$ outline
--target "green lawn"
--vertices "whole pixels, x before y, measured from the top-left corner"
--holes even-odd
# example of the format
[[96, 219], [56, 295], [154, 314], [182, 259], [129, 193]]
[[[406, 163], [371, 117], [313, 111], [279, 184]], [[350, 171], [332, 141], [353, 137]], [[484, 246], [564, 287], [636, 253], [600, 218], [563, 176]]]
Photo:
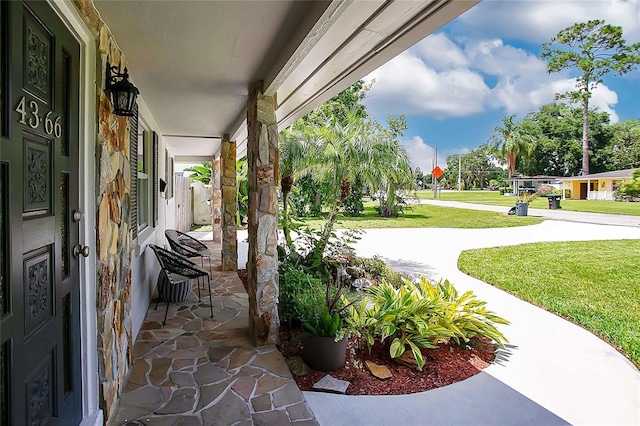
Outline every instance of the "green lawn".
[[[605, 201], [581, 200], [561, 200], [561, 207], [565, 210], [572, 211], [601, 213], [618, 214], [640, 216], [640, 203]], [[470, 190], [468, 191], [462, 191], [442, 192], [438, 199], [450, 201], [455, 201], [504, 206], [511, 206], [515, 205], [515, 197], [500, 195], [498, 191], [481, 190]], [[530, 208], [548, 208], [548, 200], [545, 198], [539, 198], [530, 203]], [[417, 191], [417, 197], [426, 199], [433, 199], [433, 191], [424, 190], [422, 191]]]
[[640, 257], [640, 240], [625, 240], [621, 241], [606, 241], [541, 243], [463, 251], [457, 264], [462, 271], [566, 318], [580, 325], [606, 340], [629, 356], [636, 365], [640, 367], [640, 269], [637, 264]]
[[[375, 203], [366, 202], [364, 216], [356, 217], [348, 217], [340, 216], [336, 228], [424, 228], [428, 227], [435, 228], [492, 228], [511, 227], [536, 224], [542, 222], [541, 218], [510, 216], [498, 213], [424, 205], [414, 205], [405, 209], [405, 214], [397, 218], [384, 218], [376, 216]], [[324, 223], [324, 219], [316, 218], [307, 218], [303, 221], [309, 226], [318, 227]]]

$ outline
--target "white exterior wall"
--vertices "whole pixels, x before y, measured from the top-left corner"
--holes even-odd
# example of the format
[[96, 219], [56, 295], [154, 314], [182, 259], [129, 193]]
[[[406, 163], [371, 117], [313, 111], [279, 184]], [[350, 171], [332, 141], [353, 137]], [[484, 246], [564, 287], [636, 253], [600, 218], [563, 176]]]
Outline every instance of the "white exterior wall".
[[197, 225], [212, 225], [212, 212], [210, 204], [210, 201], [212, 197], [212, 189], [210, 185], [205, 186], [202, 182], [196, 181], [191, 185], [192, 191], [192, 201], [193, 223]]
[[[154, 244], [164, 247], [166, 242], [164, 234], [167, 218], [167, 201], [162, 193], [158, 193], [158, 221], [155, 228], [150, 227], [140, 232], [137, 239], [132, 245], [131, 264], [131, 309], [132, 335], [136, 338], [142, 325], [154, 291], [155, 291], [159, 268], [157, 260], [153, 252], [147, 245]], [[166, 181], [165, 170], [165, 141], [153, 116], [142, 98], [138, 103], [140, 116], [144, 118], [150, 129], [158, 133], [158, 163], [159, 167], [158, 176]]]

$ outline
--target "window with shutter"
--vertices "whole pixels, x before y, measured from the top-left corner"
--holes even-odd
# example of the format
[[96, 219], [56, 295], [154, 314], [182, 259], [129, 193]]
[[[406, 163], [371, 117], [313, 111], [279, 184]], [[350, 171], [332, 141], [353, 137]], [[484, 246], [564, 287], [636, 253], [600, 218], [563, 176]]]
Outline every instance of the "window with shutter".
[[129, 222], [133, 240], [137, 239], [138, 229], [138, 194], [137, 190], [138, 152], [138, 108], [136, 103], [134, 106], [134, 114], [130, 120], [130, 148], [129, 152], [130, 168], [130, 199]]
[[156, 132], [153, 132], [153, 184], [152, 188], [153, 210], [153, 227], [156, 227], [158, 222], [159, 216], [159, 149], [158, 136]]

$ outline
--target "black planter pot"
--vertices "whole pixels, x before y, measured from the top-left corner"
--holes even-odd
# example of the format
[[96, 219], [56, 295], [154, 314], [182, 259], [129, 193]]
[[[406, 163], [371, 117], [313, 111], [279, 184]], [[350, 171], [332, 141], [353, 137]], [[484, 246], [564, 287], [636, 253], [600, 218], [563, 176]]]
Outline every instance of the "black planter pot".
[[191, 280], [186, 281], [178, 284], [171, 284], [166, 277], [164, 273], [160, 272], [157, 283], [157, 288], [161, 301], [173, 303], [181, 302], [187, 299], [191, 290]]
[[336, 370], [344, 366], [346, 357], [347, 339], [345, 338], [337, 342], [330, 337], [309, 336], [303, 339], [303, 355], [306, 362], [313, 368], [320, 371], [329, 371]]

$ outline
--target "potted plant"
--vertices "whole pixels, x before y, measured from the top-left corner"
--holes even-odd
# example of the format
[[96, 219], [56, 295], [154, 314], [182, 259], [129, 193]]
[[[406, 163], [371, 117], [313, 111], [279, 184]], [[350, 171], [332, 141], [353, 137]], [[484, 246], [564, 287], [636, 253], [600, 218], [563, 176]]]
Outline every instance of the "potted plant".
[[517, 198], [516, 203], [516, 208], [515, 212], [517, 216], [528, 216], [528, 204], [537, 198], [536, 194], [531, 192], [525, 191], [521, 191]]
[[344, 366], [348, 339], [351, 331], [342, 317], [343, 312], [350, 304], [345, 298], [341, 297], [342, 289], [341, 285], [334, 286], [331, 278], [326, 282], [324, 294], [312, 290], [299, 293], [296, 303], [302, 325], [307, 332], [303, 340], [303, 356], [305, 360], [312, 368], [322, 371], [330, 371], [338, 369]]

